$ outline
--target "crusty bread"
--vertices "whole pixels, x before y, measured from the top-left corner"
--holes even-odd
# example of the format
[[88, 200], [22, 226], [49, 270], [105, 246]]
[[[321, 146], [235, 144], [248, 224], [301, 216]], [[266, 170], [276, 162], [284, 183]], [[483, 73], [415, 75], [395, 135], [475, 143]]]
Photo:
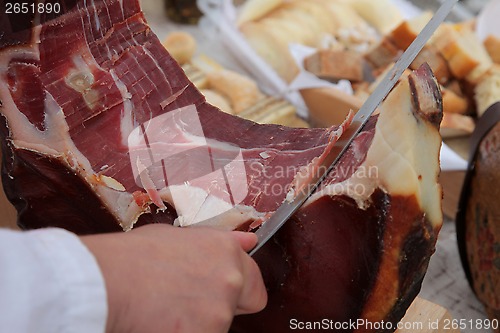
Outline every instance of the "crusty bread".
[[279, 6], [285, 1], [283, 0], [247, 0], [242, 6], [238, 16], [237, 21], [238, 26], [240, 26], [244, 23], [260, 19]]
[[193, 36], [186, 32], [180, 31], [176, 31], [169, 34], [162, 43], [163, 45], [174, 59], [181, 65], [189, 62], [193, 56], [196, 50], [197, 43]]
[[352, 81], [363, 81], [363, 57], [358, 53], [346, 50], [339, 50], [323, 49], [316, 52], [304, 60], [304, 65], [305, 69], [322, 78], [332, 80], [346, 79]]
[[475, 122], [471, 117], [456, 113], [444, 113], [443, 118], [441, 123], [440, 132], [443, 138], [450, 138], [455, 137], [466, 136], [472, 134], [475, 128]]
[[240, 113], [240, 117], [260, 123], [278, 124], [288, 126], [289, 126], [289, 123], [293, 123], [296, 117], [296, 108], [290, 103], [284, 99], [268, 96], [261, 99]]
[[206, 74], [198, 68], [190, 63], [189, 63], [182, 65], [182, 68], [189, 79], [198, 89], [204, 89], [208, 87], [208, 80]]
[[296, 19], [292, 20], [295, 24], [299, 24], [302, 28], [310, 33], [312, 38], [311, 42], [315, 45], [316, 41], [317, 35], [321, 35], [326, 33], [333, 34], [339, 26], [332, 18], [329, 12], [319, 3], [312, 1], [290, 1], [292, 2], [287, 2], [271, 15], [279, 17], [286, 20], [291, 20], [287, 15], [293, 13]]
[[[318, 48], [324, 45], [326, 40], [332, 40], [334, 36], [338, 42], [346, 47], [366, 50], [370, 46], [375, 43], [376, 32], [353, 8], [348, 2], [333, 0], [307, 0], [277, 1], [273, 0], [271, 5], [265, 5], [267, 9], [254, 9], [252, 15], [245, 14], [247, 18], [240, 20], [240, 29], [250, 45], [285, 81], [290, 82], [295, 78], [299, 70], [287, 47], [291, 43], [296, 43]], [[262, 0], [253, 0], [253, 6]], [[272, 10], [268, 10], [267, 6], [271, 6]], [[261, 14], [260, 10], [266, 15]]]
[[293, 116], [295, 117], [289, 117], [286, 122], [282, 124], [282, 125], [290, 127], [299, 128], [309, 128], [310, 126], [307, 121], [306, 121], [298, 116]]
[[443, 84], [447, 83], [451, 76], [447, 61], [445, 59], [437, 50], [434, 46], [430, 45], [426, 45], [422, 50], [417, 56], [410, 66], [411, 69], [415, 70], [419, 68], [423, 63], [427, 63], [431, 68], [439, 83]]
[[227, 97], [235, 114], [238, 114], [258, 101], [262, 96], [262, 94], [258, 88], [256, 82], [249, 78], [238, 73], [225, 69], [207, 73], [208, 82], [210, 87]]
[[443, 103], [443, 112], [448, 113], [453, 113], [464, 114], [468, 112], [469, 108], [469, 104], [467, 98], [454, 92], [453, 90], [445, 88], [446, 87], [441, 87]]
[[365, 19], [368, 23], [374, 27], [382, 34], [388, 33], [404, 20], [397, 6], [388, 0], [379, 0], [375, 1], [371, 0], [351, 0], [349, 3], [363, 19]]
[[432, 12], [425, 12], [409, 20], [405, 20], [398, 25], [389, 33], [389, 37], [391, 38], [395, 45], [401, 49], [406, 50], [413, 41], [418, 35], [432, 17]]
[[205, 96], [207, 102], [212, 105], [227, 113], [232, 114], [234, 113], [229, 101], [223, 96], [217, 92], [213, 90], [209, 89], [203, 89], [199, 91]]
[[290, 82], [295, 78], [299, 71], [299, 69], [288, 50], [288, 44], [276, 37], [265, 27], [256, 23], [251, 22], [242, 26], [241, 29], [251, 47], [266, 61], [270, 64], [270, 65], [285, 81]]
[[349, 2], [343, 3], [336, 0], [307, 0], [307, 3], [318, 3], [325, 12], [329, 14], [330, 20], [335, 23], [335, 29], [334, 33], [338, 32], [339, 29], [355, 29], [361, 27], [365, 27], [369, 24], [347, 3]]
[[355, 83], [352, 85], [354, 92], [354, 97], [363, 102], [370, 96], [370, 83], [366, 81], [364, 81], [359, 83]]
[[304, 89], [300, 91], [303, 98], [309, 110], [310, 123], [316, 127], [326, 127], [334, 125], [340, 125], [345, 120], [347, 115], [352, 111], [356, 112], [362, 107], [362, 101], [355, 97], [333, 87], [322, 87], [320, 88], [314, 88]]
[[[368, 88], [368, 92], [371, 94], [375, 89], [381, 82], [383, 79], [392, 68], [394, 65], [394, 63], [389, 63], [384, 67], [378, 68], [378, 69], [374, 71], [374, 76], [376, 79], [371, 83], [370, 84]], [[411, 70], [407, 68], [402, 74], [398, 81], [400, 81], [410, 75], [412, 71]]]
[[500, 65], [494, 65], [483, 77], [481, 81], [477, 84], [474, 90], [474, 98], [477, 106], [477, 110], [478, 116], [481, 116], [490, 106], [496, 102], [500, 101]]
[[474, 82], [491, 66], [492, 62], [483, 45], [471, 30], [464, 28], [459, 31], [451, 24], [442, 24], [436, 33], [436, 37], [433, 39], [433, 43], [448, 62], [450, 70], [455, 77], [460, 79], [467, 78], [470, 82]]
[[490, 56], [495, 63], [500, 64], [500, 38], [496, 37], [492, 35], [490, 35], [484, 40], [484, 44], [487, 51]]
[[394, 62], [401, 55], [402, 51], [394, 44], [390, 38], [384, 37], [378, 44], [374, 46], [366, 53], [365, 58], [374, 68], [379, 68], [384, 67]]
[[264, 27], [264, 30], [271, 31], [274, 37], [278, 40], [285, 45], [287, 45], [290, 43], [297, 43], [307, 45], [316, 40], [317, 36], [312, 36], [309, 30], [298, 24], [291, 19], [283, 19], [274, 15], [266, 17], [259, 21], [255, 23]]

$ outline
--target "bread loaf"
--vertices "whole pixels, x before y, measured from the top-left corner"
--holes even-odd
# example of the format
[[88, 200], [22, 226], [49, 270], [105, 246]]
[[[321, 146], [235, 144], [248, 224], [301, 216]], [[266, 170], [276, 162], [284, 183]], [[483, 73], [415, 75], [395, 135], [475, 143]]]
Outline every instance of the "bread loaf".
[[308, 127], [296, 114], [296, 110], [294, 106], [284, 99], [272, 97], [263, 97], [253, 105], [241, 112], [239, 115], [243, 118], [264, 124], [277, 124], [292, 127]]
[[193, 36], [186, 32], [176, 31], [169, 34], [163, 42], [163, 46], [167, 49], [174, 59], [181, 65], [189, 62], [193, 56], [196, 50], [197, 43]]
[[378, 30], [382, 34], [388, 33], [404, 20], [403, 19], [398, 7], [388, 0], [380, 0], [376, 1], [370, 0], [351, 0], [349, 3], [356, 11], [360, 16], [364, 18], [367, 22]]
[[251, 79], [238, 73], [225, 69], [217, 71], [214, 71], [207, 74], [209, 86], [226, 96], [230, 101], [232, 109], [236, 115], [256, 103], [262, 96], [262, 94], [258, 88], [256, 83]]
[[363, 63], [364, 63], [362, 55], [353, 51], [345, 50], [336, 50], [324, 49], [318, 51], [304, 60], [304, 67], [307, 70], [321, 78], [337, 81], [335, 80], [346, 79], [352, 81], [363, 81]]
[[299, 71], [299, 69], [288, 50], [288, 44], [284, 41], [277, 38], [265, 27], [253, 22], [249, 22], [241, 27], [241, 30], [250, 46], [255, 50], [257, 54], [270, 64], [270, 65], [285, 81], [290, 82], [295, 78]]
[[[299, 70], [290, 53], [288, 47], [290, 43], [296, 43], [318, 48], [323, 45], [325, 40], [334, 37], [343, 45], [359, 49], [367, 49], [369, 45], [373, 44], [375, 33], [373, 28], [346, 2], [335, 0], [308, 0], [280, 1], [272, 0], [272, 6], [265, 3], [264, 8], [253, 10], [254, 14], [244, 14], [247, 9], [242, 12], [240, 19], [240, 30], [250, 45], [285, 81], [290, 82], [295, 78]], [[262, 0], [254, 0], [253, 6]], [[266, 12], [262, 16], [259, 11]], [[272, 10], [266, 9], [271, 6]]]
[[240, 26], [245, 23], [262, 18], [264, 16], [280, 5], [285, 1], [283, 0], [247, 0], [243, 5], [238, 16], [237, 22], [238, 26]]
[[432, 12], [426, 12], [409, 20], [405, 20], [398, 25], [390, 32], [389, 36], [393, 41], [395, 45], [401, 49], [406, 50], [409, 46], [432, 17]]
[[493, 104], [500, 101], [500, 65], [494, 65], [483, 77], [483, 79], [476, 86], [474, 90], [474, 98], [476, 102], [478, 116], [480, 116]]
[[207, 102], [210, 104], [215, 106], [221, 110], [227, 113], [232, 114], [234, 113], [231, 106], [229, 101], [223, 96], [217, 92], [213, 90], [209, 89], [201, 89], [200, 91], [205, 97]]

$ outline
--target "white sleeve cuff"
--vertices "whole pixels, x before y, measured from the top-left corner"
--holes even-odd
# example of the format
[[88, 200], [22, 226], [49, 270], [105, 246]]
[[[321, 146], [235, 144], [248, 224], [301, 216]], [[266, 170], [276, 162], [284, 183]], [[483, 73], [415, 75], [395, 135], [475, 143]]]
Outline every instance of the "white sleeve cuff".
[[4, 295], [0, 298], [0, 327], [10, 332], [71, 333], [100, 333], [105, 331], [107, 315], [107, 300], [104, 280], [95, 258], [77, 236], [65, 230], [52, 228], [25, 232], [19, 232], [0, 230], [0, 268], [5, 274], [0, 274], [0, 294]]

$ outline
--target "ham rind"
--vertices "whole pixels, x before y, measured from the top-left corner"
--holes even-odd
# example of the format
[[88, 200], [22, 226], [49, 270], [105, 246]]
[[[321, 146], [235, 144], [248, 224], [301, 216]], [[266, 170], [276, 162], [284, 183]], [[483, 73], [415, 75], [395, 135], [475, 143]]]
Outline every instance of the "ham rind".
[[419, 291], [442, 224], [441, 187], [438, 183], [440, 138], [438, 130], [442, 115], [442, 106], [439, 87], [428, 66], [424, 66], [406, 78], [401, 80], [382, 105], [380, 115], [372, 117], [326, 180], [299, 211], [255, 257], [264, 275], [269, 295], [268, 307], [258, 314], [237, 317], [232, 325], [235, 333], [267, 332], [277, 333], [288, 332], [293, 328], [291, 320], [302, 323], [320, 323], [314, 327], [343, 332], [392, 332]]
[[[294, 129], [273, 125], [261, 125], [226, 114], [208, 104], [149, 29], [136, 1], [87, 1], [67, 1], [64, 15], [35, 18], [41, 25], [20, 24], [31, 29], [25, 30], [10, 26], [0, 17], [4, 33], [0, 35], [0, 127], [3, 155], [2, 174], [5, 192], [18, 211], [18, 224], [24, 228], [58, 226], [83, 234], [126, 230], [148, 223], [169, 223], [181, 226], [207, 225], [228, 230], [257, 228], [283, 201], [292, 199], [307, 184], [351, 121], [350, 116], [339, 128], [317, 129]], [[259, 314], [236, 317], [231, 328], [236, 333], [280, 333], [292, 330], [292, 321], [327, 324], [329, 329], [360, 332], [393, 331], [419, 290], [442, 223], [441, 188], [438, 183], [440, 138], [438, 130], [442, 115], [442, 103], [439, 87], [428, 66], [423, 66], [398, 84], [382, 105], [380, 114], [371, 118], [334, 169], [305, 204], [255, 256], [268, 289], [269, 303]]]
[[[209, 105], [151, 31], [136, 1], [80, 1], [59, 18], [41, 19], [43, 24], [32, 27], [30, 33], [8, 32], [0, 37], [0, 96], [4, 127], [3, 136], [7, 159], [4, 168], [7, 192], [19, 211], [19, 224], [27, 228], [56, 223], [62, 213], [69, 220], [72, 215], [77, 215], [76, 232], [95, 232], [115, 230], [115, 225], [129, 231], [136, 223], [163, 222], [182, 226], [195, 225], [211, 225], [227, 229], [245, 228], [248, 224], [258, 225], [278, 207], [322, 160], [348, 123], [338, 128], [320, 129], [294, 129], [273, 125], [261, 125], [228, 115]], [[50, 166], [68, 173], [64, 182], [81, 183], [89, 188], [70, 200], [62, 189], [69, 186], [56, 176], [46, 178], [51, 172], [36, 175], [40, 169]], [[75, 206], [84, 207], [89, 195], [110, 215], [96, 230], [96, 222]], [[36, 211], [47, 204], [52, 208], [41, 217], [37, 217]], [[28, 177], [39, 180], [28, 185], [24, 183]], [[64, 227], [73, 230], [72, 223], [68, 221]]]

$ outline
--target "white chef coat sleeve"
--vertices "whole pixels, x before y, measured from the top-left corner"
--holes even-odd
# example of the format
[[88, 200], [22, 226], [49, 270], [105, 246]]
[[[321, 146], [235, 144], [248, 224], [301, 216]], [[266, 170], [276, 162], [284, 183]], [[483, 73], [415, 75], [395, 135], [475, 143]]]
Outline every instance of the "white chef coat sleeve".
[[101, 333], [105, 331], [107, 312], [107, 305], [105, 283], [95, 258], [77, 236], [65, 230], [53, 228], [24, 232], [0, 229], [0, 331], [22, 333]]

